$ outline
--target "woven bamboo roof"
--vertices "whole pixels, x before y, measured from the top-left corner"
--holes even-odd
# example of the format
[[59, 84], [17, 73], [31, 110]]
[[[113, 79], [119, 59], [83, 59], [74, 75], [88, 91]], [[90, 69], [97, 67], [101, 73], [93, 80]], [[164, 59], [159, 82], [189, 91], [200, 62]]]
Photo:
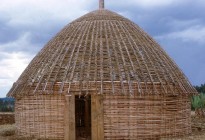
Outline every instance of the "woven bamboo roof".
[[108, 10], [101, 9], [89, 13], [79, 18], [66, 26], [52, 39], [43, 48], [30, 63], [9, 92], [7, 96], [12, 96], [42, 93], [71, 93], [71, 91], [84, 91], [95, 90], [99, 93], [114, 93], [131, 94], [135, 93], [144, 94], [192, 94], [196, 92], [186, 77], [176, 64], [160, 46], [157, 42], [146, 33], [138, 26], [126, 18]]

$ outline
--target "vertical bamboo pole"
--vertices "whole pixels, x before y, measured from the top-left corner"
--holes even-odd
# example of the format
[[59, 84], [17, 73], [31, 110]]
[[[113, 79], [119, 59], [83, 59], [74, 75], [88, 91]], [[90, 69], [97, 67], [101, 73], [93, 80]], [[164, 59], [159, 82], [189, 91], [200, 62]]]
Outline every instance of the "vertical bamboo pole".
[[99, 9], [104, 9], [104, 0], [99, 0]]
[[72, 95], [66, 95], [65, 98], [65, 119], [64, 117], [65, 121], [64, 139], [67, 140], [75, 140], [76, 135], [75, 130], [75, 97], [74, 95], [70, 96]]

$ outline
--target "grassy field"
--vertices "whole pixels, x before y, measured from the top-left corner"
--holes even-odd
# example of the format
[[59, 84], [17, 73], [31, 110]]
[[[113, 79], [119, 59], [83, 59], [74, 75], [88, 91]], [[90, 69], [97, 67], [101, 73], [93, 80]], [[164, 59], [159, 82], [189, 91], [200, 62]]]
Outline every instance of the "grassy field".
[[[176, 138], [169, 139], [165, 138], [160, 140], [205, 140], [205, 118], [202, 119], [198, 118], [192, 117], [192, 134], [191, 134], [188, 136]], [[42, 139], [26, 138], [19, 138], [15, 136], [15, 128], [14, 124], [11, 125], [9, 124], [5, 125], [0, 125], [0, 140], [44, 140]]]

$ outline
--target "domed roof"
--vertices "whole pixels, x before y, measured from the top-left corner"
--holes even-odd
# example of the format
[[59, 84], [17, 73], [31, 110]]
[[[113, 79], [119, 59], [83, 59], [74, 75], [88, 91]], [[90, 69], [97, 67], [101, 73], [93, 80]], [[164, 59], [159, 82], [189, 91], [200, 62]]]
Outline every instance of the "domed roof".
[[183, 73], [174, 62], [159, 45], [151, 37], [135, 24], [129, 20], [111, 11], [101, 9], [89, 13], [81, 17], [69, 24], [58, 33], [54, 38], [50, 40], [44, 48], [38, 53], [15, 83], [7, 96], [13, 96], [29, 94], [46, 93], [70, 93], [74, 91], [78, 92], [95, 90], [98, 93], [131, 94], [135, 93], [144, 94], [192, 94], [196, 92]]

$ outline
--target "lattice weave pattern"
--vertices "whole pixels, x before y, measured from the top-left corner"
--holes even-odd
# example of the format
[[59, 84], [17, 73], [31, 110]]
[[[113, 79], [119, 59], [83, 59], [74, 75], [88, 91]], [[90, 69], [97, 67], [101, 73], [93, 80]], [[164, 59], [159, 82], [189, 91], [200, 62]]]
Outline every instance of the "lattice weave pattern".
[[[170, 90], [175, 90], [175, 88], [180, 88], [179, 92], [174, 94], [191, 94], [196, 92], [182, 72], [174, 62], [169, 57], [165, 52], [155, 41], [136, 25], [127, 19], [115, 13], [105, 10], [97, 10], [86, 15], [76, 20], [68, 25], [47, 44], [32, 61], [14, 85], [8, 95], [12, 96], [19, 95], [31, 94], [30, 89], [34, 93], [41, 91], [51, 91], [55, 90], [55, 85], [60, 85], [59, 93], [61, 93], [67, 89], [69, 94], [69, 89], [64, 87], [76, 82], [81, 87], [87, 83], [97, 84], [96, 90], [103, 94], [104, 84], [109, 83], [111, 91], [110, 92], [115, 93], [115, 82], [119, 82], [122, 89], [126, 84], [131, 94], [133, 89], [133, 82], [137, 83], [139, 91], [141, 88], [141, 84], [145, 85], [150, 84], [156, 89], [155, 85], [160, 85], [164, 93], [168, 94]], [[143, 92], [148, 94], [148, 89]], [[84, 90], [88, 90], [87, 86]]]

